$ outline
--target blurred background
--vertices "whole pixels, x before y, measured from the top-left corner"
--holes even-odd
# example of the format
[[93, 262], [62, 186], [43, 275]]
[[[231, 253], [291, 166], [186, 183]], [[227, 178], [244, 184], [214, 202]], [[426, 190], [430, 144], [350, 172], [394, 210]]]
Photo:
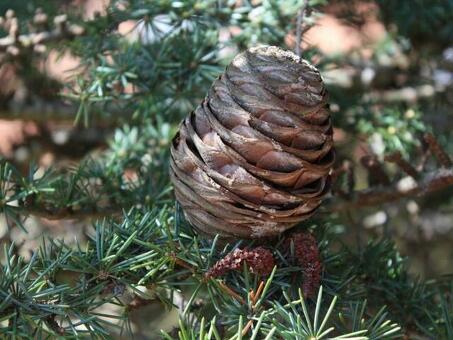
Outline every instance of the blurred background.
[[[2, 158], [14, 164], [23, 175], [42, 176], [49, 170], [73, 169], [84, 159], [128, 159], [119, 164], [121, 184], [127, 195], [116, 200], [140, 198], [135, 204], [149, 204], [158, 191], [144, 192], [143, 171], [133, 162], [151, 163], [165, 170], [166, 151], [179, 121], [201, 100], [212, 81], [237, 52], [251, 45], [266, 43], [294, 50], [297, 39], [297, 17], [302, 1], [289, 0], [183, 1], [117, 1], [97, 0], [31, 1], [17, 0], [0, 2], [0, 153]], [[309, 1], [302, 22], [302, 56], [319, 67], [330, 93], [330, 105], [334, 121], [337, 150], [337, 168], [349, 164], [354, 168], [352, 185], [357, 191], [380, 183], [364, 164], [363, 157], [371, 154], [382, 162], [385, 154], [398, 151], [416, 168], [435, 167], [425, 156], [427, 147], [420, 136], [431, 131], [448, 153], [453, 153], [453, 2], [449, 0], [375, 1], [345, 0]], [[371, 236], [387, 235], [394, 238], [402, 255], [409, 257], [410, 271], [424, 279], [450, 274], [453, 262], [453, 219], [452, 188], [431, 195], [411, 198], [358, 211], [348, 217], [351, 225], [360, 225], [360, 234], [353, 228], [344, 230], [344, 242], [364, 241]], [[63, 239], [69, 244], [84, 240], [91, 229], [91, 224], [76, 214], [59, 217], [36, 213], [23, 221], [24, 228], [10, 215], [0, 215], [0, 243], [14, 242], [17, 253], [29, 259], [45, 235]], [[59, 26], [64, 27], [64, 39], [49, 39], [49, 44], [31, 40], [25, 52], [8, 42], [8, 38], [32, 32], [58, 32]], [[396, 179], [399, 186], [409, 185], [405, 176]], [[161, 188], [169, 185], [164, 170], [161, 180]], [[108, 202], [95, 199], [97, 206], [108, 206]], [[391, 174], [397, 171], [391, 166], [387, 169]]]

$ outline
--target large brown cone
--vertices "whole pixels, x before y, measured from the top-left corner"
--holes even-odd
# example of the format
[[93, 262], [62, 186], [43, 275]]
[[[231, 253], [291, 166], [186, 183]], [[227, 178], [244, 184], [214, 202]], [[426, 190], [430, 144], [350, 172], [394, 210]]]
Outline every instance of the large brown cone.
[[334, 158], [331, 121], [327, 105], [327, 94], [319, 72], [306, 61], [287, 51], [274, 47], [256, 47], [236, 56], [225, 72], [213, 84], [206, 98], [181, 124], [179, 132], [173, 140], [170, 176], [175, 188], [176, 197], [182, 206], [187, 220], [202, 233], [212, 235], [218, 234], [224, 238], [263, 238], [277, 235], [312, 215], [329, 189], [329, 174]]

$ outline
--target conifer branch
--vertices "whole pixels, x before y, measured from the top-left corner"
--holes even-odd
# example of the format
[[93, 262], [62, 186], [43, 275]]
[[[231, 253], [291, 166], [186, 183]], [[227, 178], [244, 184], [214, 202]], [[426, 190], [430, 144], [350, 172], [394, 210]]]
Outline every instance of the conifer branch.
[[366, 207], [370, 207], [393, 202], [405, 198], [414, 198], [426, 195], [449, 188], [453, 185], [453, 168], [442, 168], [428, 173], [419, 181], [408, 187], [401, 187], [397, 185], [393, 185], [381, 188], [379, 187], [354, 192], [352, 201], [333, 202], [326, 207], [327, 211], [336, 212]]
[[[354, 135], [349, 149], [356, 149], [357, 133], [381, 137], [384, 150], [401, 151], [384, 159], [397, 165], [388, 167], [377, 157], [363, 158], [371, 188], [354, 192], [355, 183], [363, 184], [363, 174], [348, 161], [332, 177], [339, 178], [338, 194], [326, 208], [329, 212], [347, 210], [347, 214], [314, 215], [292, 235], [280, 235], [260, 243], [242, 240], [229, 244], [199, 236], [175, 207], [168, 176], [169, 148], [181, 117], [193, 109], [226, 64], [225, 46], [242, 51], [258, 42], [281, 47], [293, 30], [297, 12], [296, 48], [301, 55], [302, 36], [309, 26], [308, 1], [237, 1], [230, 5], [218, 0], [150, 1], [110, 1], [105, 15], [98, 15], [95, 20], [77, 19], [86, 31], [72, 25], [65, 16], [58, 16], [53, 24], [41, 10], [22, 22], [10, 10], [0, 23], [7, 36], [0, 38], [0, 60], [16, 65], [22, 88], [1, 95], [0, 117], [32, 120], [45, 123], [83, 121], [96, 127], [107, 127], [108, 135], [97, 135], [106, 148], [64, 171], [58, 167], [68, 159], [44, 140], [27, 140], [24, 149], [38, 144], [38, 153], [47, 147], [58, 158], [48, 172], [20, 161], [16, 167], [4, 159], [0, 163], [0, 211], [12, 229], [28, 228], [23, 218], [32, 215], [52, 219], [94, 219], [94, 224], [80, 244], [61, 242], [54, 234], [33, 251], [29, 260], [21, 257], [25, 247], [18, 242], [5, 245], [0, 267], [0, 334], [11, 338], [97, 337], [134, 336], [125, 332], [138, 314], [153, 302], [177, 309], [181, 321], [170, 334], [162, 332], [162, 337], [169, 340], [228, 339], [317, 338], [452, 338], [453, 308], [451, 301], [451, 277], [424, 282], [411, 276], [393, 241], [385, 237], [352, 247], [352, 223], [359, 230], [365, 230], [352, 211], [364, 207], [376, 207], [399, 199], [419, 197], [452, 187], [453, 170], [450, 157], [430, 135], [424, 144], [436, 158], [440, 169], [431, 172], [408, 157], [415, 143], [414, 135], [427, 132], [426, 120], [387, 103], [395, 101], [409, 102], [439, 94], [432, 85], [412, 86], [415, 57], [406, 60], [411, 64], [401, 72], [394, 72], [396, 58], [367, 58], [366, 62], [353, 52], [352, 58], [362, 64], [349, 81], [351, 93], [337, 93], [338, 85], [331, 88], [335, 127]], [[306, 115], [287, 116], [302, 126], [293, 143], [288, 140], [291, 122], [281, 121], [282, 113], [305, 112], [306, 108], [273, 111], [264, 105], [262, 121], [245, 117], [241, 108], [251, 100], [243, 94], [250, 89], [257, 90], [256, 82], [275, 71], [266, 67], [236, 88], [230, 83], [237, 80], [237, 72], [231, 73], [224, 85], [233, 92], [212, 91], [213, 99], [243, 98], [234, 106], [226, 104], [224, 113], [229, 120], [234, 108], [240, 113], [234, 123], [253, 121], [261, 127], [255, 135], [267, 141], [270, 131], [284, 141], [279, 148], [287, 150], [287, 166], [279, 170], [285, 177], [294, 160], [290, 155], [299, 141], [312, 145], [319, 134], [307, 134], [307, 121], [312, 119], [317, 131], [332, 131], [321, 127], [326, 118]], [[39, 93], [44, 77], [36, 66], [45, 56], [44, 50], [56, 47], [79, 57], [82, 72], [66, 94], [73, 104], [56, 98], [60, 86]], [[279, 196], [286, 185], [278, 185], [275, 192], [250, 190], [248, 186], [237, 185], [239, 199], [226, 213], [262, 203], [260, 198], [244, 203], [243, 194], [263, 193], [263, 199], [287, 200]], [[240, 160], [245, 144], [241, 138], [236, 156], [229, 143], [216, 156], [224, 171], [240, 169], [225, 166], [225, 151]], [[263, 98], [281, 77], [277, 74], [264, 82], [252, 111], [266, 103]], [[210, 215], [198, 214], [221, 195], [213, 194], [192, 217], [203, 220]], [[208, 143], [197, 156], [208, 158], [212, 132], [196, 143]], [[201, 115], [189, 122], [196, 125], [191, 135], [207, 130]], [[311, 197], [315, 179], [308, 176], [306, 189], [293, 192]], [[123, 35], [118, 28], [121, 22], [137, 24], [131, 34]], [[227, 129], [249, 139], [251, 130], [228, 125]], [[305, 169], [307, 158], [333, 162], [333, 157], [315, 156], [308, 152], [302, 163]], [[265, 145], [253, 141], [246, 155], [253, 156]], [[214, 131], [224, 131], [217, 122], [220, 116], [208, 115]], [[285, 103], [298, 102], [304, 91], [296, 90]], [[262, 58], [244, 68], [254, 72], [262, 66]], [[114, 304], [119, 312], [104, 314], [99, 309]], [[406, 52], [395, 39], [391, 45], [398, 54]], [[271, 166], [283, 164], [279, 158], [260, 162]], [[300, 89], [313, 88], [312, 77], [300, 85]], [[65, 8], [45, 2], [54, 14]], [[320, 62], [321, 74], [331, 66], [331, 62]], [[391, 59], [392, 65], [376, 66], [381, 60]], [[353, 159], [355, 155], [345, 154], [339, 149], [340, 158]], [[184, 151], [195, 151], [195, 143], [189, 143]], [[228, 45], [217, 40], [227, 33]], [[202, 168], [193, 174], [195, 179], [203, 175]], [[53, 139], [47, 132], [36, 138]], [[221, 212], [229, 198], [217, 205]], [[194, 168], [182, 167], [180, 176]], [[282, 98], [279, 85], [274, 99]], [[423, 13], [431, 13], [431, 6], [424, 6]], [[370, 79], [365, 68], [375, 71]], [[314, 98], [325, 91], [315, 91]], [[281, 217], [291, 221], [291, 214]]]

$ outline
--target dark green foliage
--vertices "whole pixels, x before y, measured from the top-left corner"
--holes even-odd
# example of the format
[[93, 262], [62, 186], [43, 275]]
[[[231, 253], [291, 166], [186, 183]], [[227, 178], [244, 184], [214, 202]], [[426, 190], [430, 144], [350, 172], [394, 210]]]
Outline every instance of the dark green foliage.
[[[68, 51], [82, 60], [75, 77], [63, 85], [37, 71], [43, 55], [32, 54], [15, 61], [21, 78], [27, 79], [32, 99], [68, 101], [75, 105], [69, 113], [32, 114], [31, 119], [43, 125], [49, 121], [68, 120], [84, 132], [87, 127], [107, 130], [108, 138], [102, 142], [102, 149], [87, 153], [70, 166], [46, 169], [7, 157], [0, 159], [0, 210], [10, 228], [20, 227], [26, 230], [26, 220], [30, 215], [53, 219], [76, 219], [89, 226], [86, 241], [71, 245], [59, 239], [45, 239], [28, 262], [18, 255], [18, 246], [5, 237], [0, 278], [0, 337], [13, 338], [108, 338], [119, 334], [127, 338], [132, 327], [129, 318], [136, 305], [157, 301], [169, 309], [174, 307], [177, 295], [186, 303], [179, 307], [180, 321], [175, 331], [161, 334], [164, 339], [297, 339], [334, 337], [365, 339], [397, 338], [402, 335], [446, 339], [453, 337], [453, 287], [450, 275], [426, 281], [409, 273], [409, 259], [401, 255], [391, 233], [401, 225], [411, 227], [409, 234], [417, 234], [419, 220], [407, 212], [406, 201], [362, 209], [336, 210], [331, 208], [337, 200], [354, 197], [354, 190], [365, 188], [363, 174], [340, 177], [345, 192], [332, 198], [312, 220], [298, 227], [298, 231], [311, 231], [318, 241], [323, 267], [319, 296], [303, 297], [300, 292], [304, 268], [294, 260], [294, 250], [285, 243], [286, 234], [266, 246], [273, 254], [277, 266], [269, 277], [254, 276], [245, 265], [242, 271], [232, 271], [219, 278], [207, 280], [205, 273], [218, 261], [234, 249], [254, 245], [241, 242], [227, 245], [201, 238], [189, 227], [173, 197], [168, 175], [169, 146], [180, 121], [202, 100], [210, 85], [237, 52], [255, 44], [273, 44], [284, 47], [285, 37], [295, 31], [296, 14], [304, 1], [288, 0], [236, 1], [112, 0], [104, 14], [85, 21], [70, 4], [51, 1], [18, 1], [0, 5], [0, 15], [9, 7], [16, 10], [19, 19], [29, 19], [38, 6], [52, 17], [65, 10], [72, 21], [84, 26], [85, 34], [72, 40], [49, 44], [49, 50]], [[403, 99], [390, 103], [377, 96], [366, 96], [370, 92], [432, 83], [418, 73], [427, 60], [417, 44], [427, 37], [438, 49], [443, 47], [451, 28], [451, 5], [449, 1], [378, 1], [385, 24], [398, 26], [398, 35], [377, 46], [366, 65], [383, 72], [378, 60], [383, 56], [391, 58], [408, 51], [407, 40], [413, 42], [407, 70], [384, 66], [386, 74], [406, 72], [405, 83], [396, 85], [395, 79], [379, 84], [361, 84], [359, 78], [364, 66], [353, 56], [327, 57], [315, 49], [304, 50], [304, 56], [317, 58], [321, 72], [347, 65], [360, 69], [348, 89], [330, 82], [334, 126], [346, 136], [338, 144], [338, 166], [345, 160], [358, 164], [357, 154], [365, 148], [373, 150], [382, 162], [384, 153], [399, 151], [414, 167], [427, 147], [419, 138], [427, 131], [439, 131], [439, 143], [452, 149], [448, 119], [438, 121], [437, 108], [449, 111], [448, 91], [413, 103]], [[426, 199], [412, 198], [421, 208], [451, 211], [451, 196], [442, 192]], [[386, 212], [385, 226], [367, 232], [362, 222], [372, 213]], [[312, 0], [304, 25], [313, 25], [325, 1]], [[135, 19], [136, 28], [130, 36], [117, 33], [118, 24]], [[405, 176], [396, 166], [387, 164], [383, 167], [398, 180]], [[106, 314], [102, 307], [117, 306], [120, 313]], [[257, 292], [261, 284], [263, 291], [254, 300], [249, 292]], [[433, 171], [438, 165], [430, 159], [428, 169]]]
[[[81, 335], [88, 333], [102, 337], [112, 325], [108, 322], [116, 315], [103, 315], [97, 308], [106, 304], [124, 304], [121, 297], [125, 291], [147, 298], [138, 288], [142, 286], [152, 287], [152, 295], [171, 306], [167, 290], [179, 289], [188, 285], [196, 289], [189, 301], [206, 291], [217, 313], [222, 313], [222, 317], [217, 318], [223, 329], [221, 333], [234, 334], [236, 325], [241, 318], [254, 319], [262, 318], [262, 328], [258, 334], [268, 334], [274, 327], [277, 334], [289, 336], [309, 321], [293, 320], [301, 311], [296, 311], [295, 305], [300, 304], [300, 292], [290, 283], [294, 281], [294, 274], [300, 273], [303, 268], [279, 262], [277, 267], [268, 279], [260, 298], [253, 303], [248, 293], [251, 289], [256, 290], [262, 278], [252, 274], [245, 267], [243, 272], [231, 272], [224, 282], [248, 303], [244, 305], [233, 296], [227, 295], [217, 280], [205, 280], [203, 275], [214, 261], [231, 251], [232, 247], [219, 248], [215, 243], [198, 240], [183, 230], [171, 231], [174, 220], [167, 206], [159, 206], [144, 214], [134, 210], [125, 215], [123, 222], [119, 223], [110, 220], [98, 223], [88, 243], [71, 249], [62, 242], [49, 240], [34, 255], [28, 264], [14, 255], [13, 247], [5, 248], [6, 262], [0, 282], [0, 295], [3, 301], [0, 307], [1, 316], [10, 321], [2, 330], [6, 334], [27, 337], [28, 333], [42, 336], [46, 333], [54, 334]], [[377, 332], [382, 322], [364, 321], [353, 313], [364, 313], [361, 304], [356, 306], [353, 298], [350, 305], [342, 303], [328, 312], [336, 324], [339, 331], [344, 330]], [[303, 308], [312, 311], [312, 307], [324, 313], [330, 308], [319, 301], [315, 305], [309, 304]], [[331, 258], [349, 259], [341, 253], [332, 253], [326, 248], [326, 262]], [[356, 276], [364, 276], [363, 267], [357, 267]], [[121, 317], [127, 324], [127, 307]], [[53, 321], [60, 325], [57, 330], [54, 326]], [[372, 246], [369, 251], [376, 255]], [[328, 294], [334, 294], [331, 287]], [[356, 285], [355, 279], [349, 284]], [[80, 319], [76, 324], [73, 318]], [[212, 314], [206, 309], [207, 315]], [[83, 324], [84, 328], [76, 327]], [[294, 322], [303, 324], [297, 326]], [[392, 253], [391, 247], [387, 252]]]

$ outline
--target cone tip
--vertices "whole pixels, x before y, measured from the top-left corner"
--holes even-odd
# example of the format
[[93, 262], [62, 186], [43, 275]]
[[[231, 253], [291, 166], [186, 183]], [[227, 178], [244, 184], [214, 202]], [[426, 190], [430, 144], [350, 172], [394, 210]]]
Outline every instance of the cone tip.
[[253, 47], [249, 48], [245, 53], [240, 53], [235, 59], [239, 58], [243, 58], [246, 54], [267, 58], [265, 57], [285, 62], [291, 62], [299, 64], [303, 64], [306, 67], [317, 73], [319, 72], [315, 66], [305, 59], [301, 58], [291, 51], [276, 46], [264, 45], [260, 45]]
[[254, 54], [257, 55], [273, 57], [277, 59], [279, 59], [296, 62], [296, 63], [300, 63], [301, 62], [301, 58], [294, 53], [288, 50], [285, 50], [279, 47], [275, 46], [263, 45], [259, 45], [261, 46], [252, 47], [248, 49], [248, 53]]

